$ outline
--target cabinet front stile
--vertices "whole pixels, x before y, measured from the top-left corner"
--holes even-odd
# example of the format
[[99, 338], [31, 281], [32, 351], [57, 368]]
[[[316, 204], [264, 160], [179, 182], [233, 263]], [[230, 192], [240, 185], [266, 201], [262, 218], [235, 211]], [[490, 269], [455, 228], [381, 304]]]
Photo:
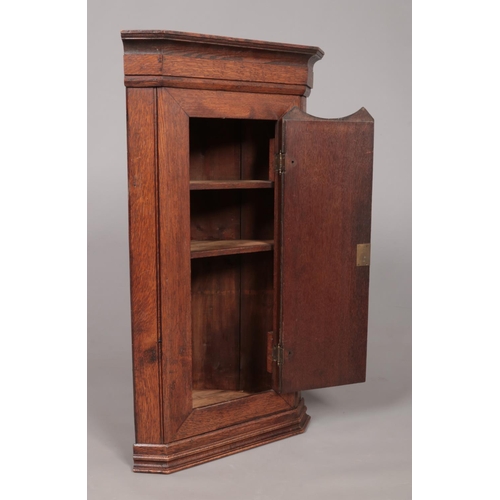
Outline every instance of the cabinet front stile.
[[160, 260], [159, 271], [160, 283], [161, 357], [164, 435], [164, 443], [173, 440], [178, 430], [192, 410], [192, 358], [191, 325], [190, 258], [189, 153], [189, 117], [164, 87], [158, 91], [158, 160], [159, 236]]

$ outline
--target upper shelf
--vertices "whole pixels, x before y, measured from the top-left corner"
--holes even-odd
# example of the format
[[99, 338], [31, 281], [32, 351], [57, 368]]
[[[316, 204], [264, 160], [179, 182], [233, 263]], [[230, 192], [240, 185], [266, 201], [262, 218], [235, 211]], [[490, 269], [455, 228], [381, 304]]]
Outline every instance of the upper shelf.
[[268, 251], [272, 250], [273, 246], [273, 241], [271, 240], [260, 241], [256, 240], [191, 240], [191, 259], [197, 258], [230, 255]]
[[190, 190], [211, 190], [234, 189], [253, 189], [272, 188], [274, 183], [272, 181], [260, 180], [198, 180], [194, 181], [190, 181]]

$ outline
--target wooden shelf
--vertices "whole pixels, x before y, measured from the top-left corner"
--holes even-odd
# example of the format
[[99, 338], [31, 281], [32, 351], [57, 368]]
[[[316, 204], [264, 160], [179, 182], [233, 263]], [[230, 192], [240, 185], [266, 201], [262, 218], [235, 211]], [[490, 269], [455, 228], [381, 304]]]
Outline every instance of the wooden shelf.
[[197, 180], [193, 181], [190, 181], [190, 190], [211, 190], [234, 189], [253, 189], [272, 188], [274, 183], [272, 181], [260, 180]]
[[201, 407], [215, 404], [245, 397], [251, 395], [251, 393], [243, 391], [214, 390], [213, 390], [192, 390], [192, 400], [193, 408], [197, 408]]
[[221, 240], [209, 241], [191, 240], [191, 258], [197, 258], [239, 254], [260, 252], [273, 250], [273, 241], [271, 240], [262, 241], [252, 240]]

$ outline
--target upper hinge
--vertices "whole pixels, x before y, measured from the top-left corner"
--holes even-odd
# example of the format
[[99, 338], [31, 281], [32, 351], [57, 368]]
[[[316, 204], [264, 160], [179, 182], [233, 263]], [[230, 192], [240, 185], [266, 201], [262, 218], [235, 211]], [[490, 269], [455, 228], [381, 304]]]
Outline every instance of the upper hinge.
[[275, 171], [279, 174], [285, 173], [285, 153], [280, 150], [275, 156]]
[[282, 346], [280, 345], [276, 345], [278, 346], [273, 346], [273, 350], [272, 357], [274, 362], [277, 362], [278, 366], [283, 364], [284, 356], [284, 351]]

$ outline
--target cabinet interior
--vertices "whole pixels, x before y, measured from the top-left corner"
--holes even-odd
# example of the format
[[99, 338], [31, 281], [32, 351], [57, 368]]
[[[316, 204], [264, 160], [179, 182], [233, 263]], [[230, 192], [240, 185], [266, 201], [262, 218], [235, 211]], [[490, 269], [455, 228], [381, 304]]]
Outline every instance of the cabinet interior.
[[222, 119], [190, 118], [190, 189], [192, 340], [193, 364], [193, 408], [238, 398], [271, 389], [271, 377], [266, 368], [268, 334], [273, 328], [274, 291], [273, 286], [274, 208], [274, 173], [273, 169], [275, 121]]

